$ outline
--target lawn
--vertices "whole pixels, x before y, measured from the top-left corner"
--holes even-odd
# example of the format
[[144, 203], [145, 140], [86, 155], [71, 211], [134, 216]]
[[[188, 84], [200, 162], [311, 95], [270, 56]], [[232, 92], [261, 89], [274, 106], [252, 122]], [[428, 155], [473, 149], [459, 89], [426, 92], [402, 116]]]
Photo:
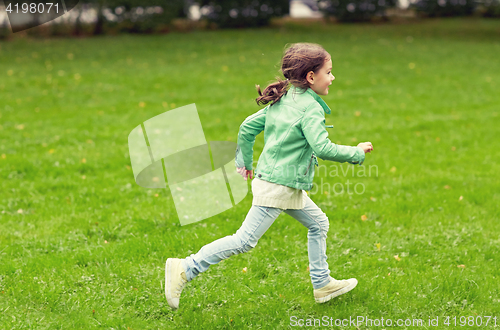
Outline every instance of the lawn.
[[[500, 20], [442, 19], [403, 24], [303, 26], [291, 23], [279, 28], [178, 33], [150, 36], [127, 35], [77, 39], [17, 39], [0, 43], [0, 328], [5, 329], [260, 329], [280, 329], [316, 319], [333, 323], [333, 328], [354, 329], [353, 323], [335, 326], [335, 319], [372, 319], [356, 325], [360, 329], [382, 329], [381, 319], [402, 320], [400, 329], [423, 328], [409, 325], [419, 318], [428, 329], [429, 321], [438, 318], [439, 328], [468, 328], [482, 320], [482, 328], [500, 327], [500, 206], [500, 177], [498, 128], [500, 124]], [[236, 233], [251, 205], [251, 194], [230, 210], [197, 223], [180, 226], [169, 189], [145, 189], [134, 183], [127, 142], [129, 132], [145, 120], [180, 106], [196, 103], [207, 141], [236, 141], [240, 122], [257, 110], [255, 84], [265, 85], [277, 75], [284, 44], [303, 41], [320, 43], [332, 54], [334, 82], [324, 99], [333, 111], [326, 118], [332, 143], [351, 145], [370, 140], [376, 149], [368, 155], [363, 167], [320, 161], [311, 197], [331, 219], [326, 251], [333, 278], [357, 277], [359, 284], [352, 292], [324, 304], [315, 304], [308, 272], [307, 229], [283, 213], [251, 252], [224, 260], [185, 286], [178, 311], [168, 308], [163, 289], [165, 260], [170, 257], [185, 257], [215, 239]], [[255, 160], [263, 149], [263, 136], [257, 137]]]

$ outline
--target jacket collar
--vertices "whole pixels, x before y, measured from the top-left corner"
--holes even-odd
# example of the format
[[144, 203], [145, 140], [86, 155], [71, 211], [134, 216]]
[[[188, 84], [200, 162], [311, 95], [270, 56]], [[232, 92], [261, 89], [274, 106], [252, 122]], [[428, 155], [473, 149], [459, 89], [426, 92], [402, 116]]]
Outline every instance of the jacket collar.
[[302, 93], [306, 93], [310, 95], [321, 105], [323, 109], [326, 114], [331, 114], [331, 110], [321, 97], [315, 92], [310, 88], [305, 89], [303, 88], [292, 86], [291, 89], [294, 89], [294, 92]]

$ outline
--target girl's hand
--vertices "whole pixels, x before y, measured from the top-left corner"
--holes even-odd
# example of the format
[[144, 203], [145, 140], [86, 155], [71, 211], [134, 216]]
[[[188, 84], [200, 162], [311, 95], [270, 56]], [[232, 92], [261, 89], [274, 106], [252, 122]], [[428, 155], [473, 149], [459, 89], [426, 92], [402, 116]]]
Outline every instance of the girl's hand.
[[237, 168], [237, 172], [243, 177], [246, 182], [248, 177], [251, 179], [253, 178], [253, 171], [251, 170], [246, 170], [246, 168], [244, 167], [242, 168]]
[[363, 142], [365, 143], [360, 143], [356, 146], [359, 147], [361, 147], [365, 153], [368, 153], [372, 151], [373, 150], [373, 146], [372, 146], [371, 142]]

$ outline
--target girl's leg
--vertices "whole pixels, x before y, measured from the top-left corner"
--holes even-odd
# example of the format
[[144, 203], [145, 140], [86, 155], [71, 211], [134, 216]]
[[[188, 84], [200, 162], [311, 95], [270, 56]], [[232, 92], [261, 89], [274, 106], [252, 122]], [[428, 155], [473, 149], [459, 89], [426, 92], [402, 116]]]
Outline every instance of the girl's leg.
[[222, 260], [228, 258], [233, 255], [246, 252], [255, 247], [258, 241], [271, 225], [278, 216], [283, 210], [276, 208], [257, 206], [252, 206], [247, 215], [242, 225], [234, 235], [227, 236], [219, 239], [202, 247], [199, 252], [188, 257], [181, 261], [188, 281], [190, 281], [200, 273], [206, 271], [210, 265], [216, 264]]
[[330, 271], [328, 267], [326, 251], [326, 239], [329, 226], [329, 222], [325, 213], [307, 196], [307, 200], [304, 208], [297, 210], [293, 209], [285, 210], [286, 213], [293, 217], [308, 228], [308, 250], [310, 273], [312, 283], [314, 289], [322, 288], [330, 282], [330, 278], [329, 277]]

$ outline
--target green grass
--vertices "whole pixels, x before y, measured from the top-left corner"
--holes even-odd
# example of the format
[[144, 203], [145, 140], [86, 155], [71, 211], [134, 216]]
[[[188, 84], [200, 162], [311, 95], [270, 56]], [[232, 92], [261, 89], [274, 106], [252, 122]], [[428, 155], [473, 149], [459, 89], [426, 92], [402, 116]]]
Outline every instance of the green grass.
[[[500, 320], [499, 259], [500, 232], [499, 155], [500, 20], [449, 19], [384, 25], [287, 26], [275, 29], [218, 31], [154, 36], [117, 36], [83, 39], [16, 40], [0, 43], [0, 329], [149, 329], [290, 328], [290, 317], [339, 319], [360, 316], [373, 319], [424, 319], [440, 317], [440, 328], [457, 328], [443, 326], [443, 317], [497, 316]], [[163, 294], [164, 264], [167, 257], [185, 257], [213, 240], [236, 232], [251, 205], [251, 194], [232, 209], [202, 222], [180, 227], [169, 190], [148, 190], [135, 185], [126, 144], [129, 132], [140, 123], [166, 110], [196, 102], [207, 140], [236, 141], [238, 127], [245, 118], [259, 109], [255, 104], [255, 84], [264, 85], [275, 77], [284, 44], [303, 41], [320, 43], [332, 54], [335, 80], [325, 100], [333, 110], [325, 121], [336, 126], [328, 132], [333, 142], [350, 145], [370, 140], [376, 150], [367, 156], [365, 167], [379, 170], [366, 177], [344, 164], [334, 176], [335, 163], [319, 162], [330, 170], [318, 174], [314, 181], [324, 188], [311, 195], [331, 220], [327, 244], [330, 269], [335, 278], [357, 277], [360, 285], [352, 292], [323, 305], [315, 304], [307, 268], [307, 230], [289, 216], [282, 214], [251, 252], [224, 260], [185, 286], [179, 311], [170, 311]], [[326, 186], [337, 183], [346, 186], [347, 181], [365, 189], [363, 194], [336, 194]], [[256, 160], [264, 144], [260, 135], [255, 146]], [[359, 329], [381, 328], [362, 324]]]

